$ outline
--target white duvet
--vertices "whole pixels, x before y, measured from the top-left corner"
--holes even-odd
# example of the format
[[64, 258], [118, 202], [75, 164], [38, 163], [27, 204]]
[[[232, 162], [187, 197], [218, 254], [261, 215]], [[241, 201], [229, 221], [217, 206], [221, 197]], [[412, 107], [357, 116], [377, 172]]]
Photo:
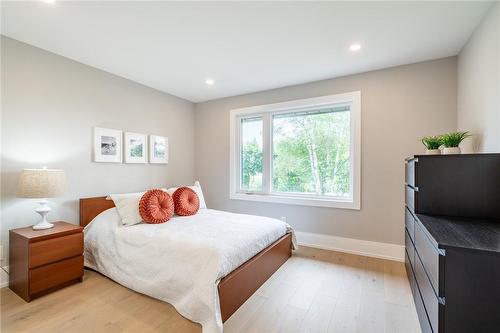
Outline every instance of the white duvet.
[[180, 314], [193, 321], [201, 324], [204, 332], [222, 332], [222, 324], [217, 287], [220, 279], [288, 232], [292, 232], [291, 226], [279, 220], [257, 216], [237, 214], [208, 209], [200, 209], [196, 215], [187, 217], [176, 216], [166, 223], [160, 224], [139, 224], [131, 226], [122, 226], [116, 208], [111, 208], [98, 215], [85, 229], [85, 265], [100, 272], [117, 282], [136, 291], [172, 304]]

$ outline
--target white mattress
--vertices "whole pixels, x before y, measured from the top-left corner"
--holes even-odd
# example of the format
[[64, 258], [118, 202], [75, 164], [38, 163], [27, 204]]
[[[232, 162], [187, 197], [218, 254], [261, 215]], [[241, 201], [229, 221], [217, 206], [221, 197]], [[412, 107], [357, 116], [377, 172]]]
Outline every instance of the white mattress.
[[[166, 223], [160, 224], [139, 224], [131, 226], [121, 226], [120, 218], [115, 208], [111, 208], [98, 215], [85, 229], [85, 265], [100, 272], [119, 283], [133, 290], [170, 303], [185, 317], [202, 325], [204, 332], [222, 332], [222, 323], [217, 288], [220, 279], [288, 232], [294, 232], [289, 225], [279, 220], [265, 217], [237, 214], [208, 209], [200, 209], [196, 215], [187, 217], [176, 216]], [[295, 247], [295, 235], [293, 241]]]

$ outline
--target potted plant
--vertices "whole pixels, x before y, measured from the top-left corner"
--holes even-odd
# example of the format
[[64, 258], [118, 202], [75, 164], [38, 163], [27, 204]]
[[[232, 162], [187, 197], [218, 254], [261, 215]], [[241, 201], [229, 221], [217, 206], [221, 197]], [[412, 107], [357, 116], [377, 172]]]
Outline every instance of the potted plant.
[[445, 134], [441, 136], [441, 141], [444, 147], [443, 152], [443, 154], [460, 154], [461, 152], [460, 148], [459, 147], [460, 143], [465, 139], [471, 136], [468, 131], [465, 131], [461, 132], [453, 132]]
[[425, 154], [428, 155], [437, 155], [441, 153], [439, 149], [439, 148], [442, 144], [440, 136], [426, 136], [421, 139], [422, 142], [426, 148], [426, 150]]

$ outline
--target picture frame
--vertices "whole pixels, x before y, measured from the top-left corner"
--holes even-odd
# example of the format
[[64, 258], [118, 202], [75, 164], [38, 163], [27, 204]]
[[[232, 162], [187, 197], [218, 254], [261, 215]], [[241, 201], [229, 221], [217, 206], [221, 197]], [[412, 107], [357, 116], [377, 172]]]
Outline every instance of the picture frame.
[[94, 130], [94, 141], [93, 145], [94, 155], [94, 162], [115, 163], [122, 163], [122, 131], [120, 130], [111, 129], [95, 127]]
[[125, 132], [124, 139], [124, 157], [125, 163], [147, 163], [147, 135], [138, 133], [129, 132]]
[[149, 162], [155, 164], [168, 164], [169, 156], [169, 150], [168, 137], [153, 135], [149, 135]]

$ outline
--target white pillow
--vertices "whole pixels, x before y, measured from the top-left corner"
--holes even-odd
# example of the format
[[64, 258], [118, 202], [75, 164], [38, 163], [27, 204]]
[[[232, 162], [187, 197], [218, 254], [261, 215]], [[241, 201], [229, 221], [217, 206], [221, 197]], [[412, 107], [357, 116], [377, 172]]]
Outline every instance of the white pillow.
[[140, 216], [139, 209], [139, 204], [141, 197], [147, 192], [135, 192], [137, 193], [114, 194], [110, 194], [109, 196], [113, 201], [122, 220], [122, 225], [132, 225], [137, 224], [143, 221], [142, 217]]
[[[205, 209], [207, 208], [203, 194], [201, 186], [199, 182], [200, 181], [195, 181], [195, 184], [192, 186], [186, 186], [188, 187], [195, 191], [199, 199], [199, 208], [201, 209]], [[171, 195], [179, 188], [177, 187], [170, 187], [172, 188], [168, 188], [167, 193], [169, 193]]]

